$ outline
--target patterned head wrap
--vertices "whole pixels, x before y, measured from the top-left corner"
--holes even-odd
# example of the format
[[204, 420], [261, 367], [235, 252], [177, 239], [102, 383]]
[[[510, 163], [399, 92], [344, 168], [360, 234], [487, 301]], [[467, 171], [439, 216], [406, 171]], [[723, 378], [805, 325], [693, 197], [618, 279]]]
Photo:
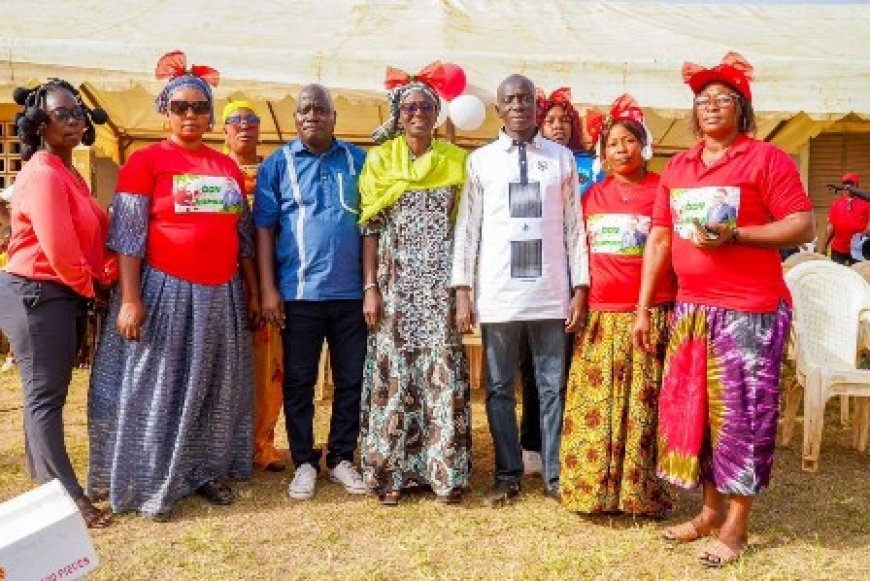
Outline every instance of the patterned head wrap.
[[214, 100], [211, 87], [218, 85], [220, 77], [219, 72], [211, 67], [200, 65], [193, 65], [188, 70], [186, 55], [181, 51], [174, 51], [164, 55], [158, 62], [155, 72], [156, 79], [169, 79], [165, 87], [157, 97], [155, 103], [157, 111], [162, 114], [166, 114], [168, 110], [169, 98], [176, 91], [183, 88], [191, 88], [203, 92], [211, 106], [210, 123], [214, 124]]
[[571, 127], [571, 136], [566, 146], [573, 152], [579, 151], [583, 149], [582, 142], [582, 128], [580, 118], [578, 113], [571, 101], [571, 90], [565, 86], [556, 90], [548, 97], [539, 88], [536, 92], [537, 110], [536, 125], [540, 128], [549, 110], [557, 106], [563, 109], [569, 120]]
[[390, 110], [387, 120], [373, 132], [373, 139], [377, 145], [394, 138], [403, 133], [401, 126], [399, 124], [400, 108], [402, 103], [409, 93], [414, 90], [422, 91], [428, 98], [432, 100], [436, 108], [436, 115], [440, 110], [440, 100], [435, 90], [429, 85], [423, 82], [416, 80], [412, 80], [407, 84], [395, 87], [388, 91], [387, 98], [389, 104]]

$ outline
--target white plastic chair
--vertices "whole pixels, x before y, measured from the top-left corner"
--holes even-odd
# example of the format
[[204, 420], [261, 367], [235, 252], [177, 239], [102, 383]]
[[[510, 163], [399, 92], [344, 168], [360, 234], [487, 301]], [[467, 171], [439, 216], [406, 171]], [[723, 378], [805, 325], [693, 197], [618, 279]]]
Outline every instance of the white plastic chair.
[[870, 370], [859, 370], [856, 365], [859, 320], [862, 311], [870, 305], [868, 298], [870, 287], [860, 275], [848, 268], [829, 261], [810, 261], [796, 266], [784, 276], [794, 299], [798, 380], [804, 385], [804, 436], [802, 460], [802, 470], [815, 472], [818, 468], [825, 406], [828, 399], [835, 395], [846, 395], [870, 397]]

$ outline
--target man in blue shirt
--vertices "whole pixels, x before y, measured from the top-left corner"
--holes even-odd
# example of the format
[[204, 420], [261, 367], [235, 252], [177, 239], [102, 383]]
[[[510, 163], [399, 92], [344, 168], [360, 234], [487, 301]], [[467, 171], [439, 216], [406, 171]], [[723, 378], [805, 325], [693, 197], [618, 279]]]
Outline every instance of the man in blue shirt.
[[362, 312], [361, 238], [357, 224], [359, 200], [357, 180], [366, 155], [362, 149], [334, 138], [336, 114], [330, 93], [320, 85], [309, 85], [301, 91], [294, 116], [298, 138], [284, 145], [263, 162], [258, 174], [253, 213], [257, 231], [257, 247], [263, 317], [283, 330], [284, 368], [284, 410], [292, 459], [297, 470], [287, 492], [292, 499], [308, 499], [313, 497], [322, 451], [314, 448], [313, 424], [314, 410], [314, 390], [323, 340], [328, 344], [335, 388], [326, 462], [333, 481], [341, 483], [350, 494], [363, 494], [367, 491], [353, 462], [358, 435], [362, 372], [366, 348], [366, 328]]

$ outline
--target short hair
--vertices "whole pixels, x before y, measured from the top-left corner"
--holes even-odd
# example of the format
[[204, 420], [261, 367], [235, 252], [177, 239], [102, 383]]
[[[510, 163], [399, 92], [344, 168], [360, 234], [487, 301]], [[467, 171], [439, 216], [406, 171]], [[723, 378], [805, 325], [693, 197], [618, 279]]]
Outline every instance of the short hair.
[[34, 88], [19, 88], [14, 91], [13, 96], [15, 102], [24, 108], [16, 114], [15, 122], [18, 138], [22, 145], [21, 157], [23, 161], [29, 160], [35, 152], [39, 150], [42, 144], [41, 137], [38, 132], [39, 126], [48, 120], [48, 115], [45, 109], [47, 95], [58, 90], [65, 90], [72, 94], [85, 114], [86, 129], [82, 139], [83, 145], [92, 145], [96, 137], [94, 124], [104, 124], [107, 120], [106, 112], [99, 108], [91, 109], [83, 102], [80, 92], [68, 82], [61, 79], [52, 78]]

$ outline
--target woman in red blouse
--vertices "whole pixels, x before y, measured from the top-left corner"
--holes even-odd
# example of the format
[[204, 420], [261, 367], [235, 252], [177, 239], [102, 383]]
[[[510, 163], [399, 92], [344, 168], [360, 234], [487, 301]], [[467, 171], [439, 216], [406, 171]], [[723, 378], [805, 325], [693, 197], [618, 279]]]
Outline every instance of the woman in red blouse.
[[[252, 452], [252, 379], [250, 335], [238, 265], [247, 262], [244, 272], [253, 273], [252, 225], [243, 189], [244, 179], [238, 165], [227, 156], [203, 144], [203, 137], [215, 121], [210, 83], [217, 82], [218, 71], [197, 65], [188, 70], [183, 52], [166, 54], [157, 66], [158, 78], [169, 78], [157, 101], [157, 111], [166, 115], [171, 129], [168, 139], [135, 152], [121, 170], [113, 205], [113, 219], [108, 245], [119, 253], [120, 287], [112, 302], [108, 319], [117, 323], [106, 329], [98, 349], [93, 371], [89, 411], [91, 452], [88, 491], [108, 495], [113, 511], [137, 511], [158, 521], [167, 520], [176, 501], [194, 491], [215, 505], [231, 504], [235, 496], [225, 479], [250, 477]], [[256, 321], [258, 288], [254, 277], [249, 307]]]
[[75, 501], [89, 527], [102, 527], [110, 523], [110, 515], [94, 507], [77, 480], [64, 444], [62, 411], [67, 396], [77, 345], [76, 319], [85, 307], [85, 301], [112, 284], [114, 269], [104, 246], [108, 228], [108, 216], [92, 196], [85, 181], [72, 164], [72, 150], [81, 143], [89, 145], [94, 141], [93, 122], [105, 122], [105, 113], [100, 110], [90, 111], [83, 103], [77, 91], [65, 81], [54, 79], [31, 90], [17, 89], [15, 99], [25, 110], [16, 119], [19, 139], [22, 143], [22, 159], [27, 162], [17, 178], [11, 208], [11, 238], [8, 249], [9, 261], [4, 272], [0, 272], [0, 327], [7, 336], [18, 363], [24, 391], [25, 447], [32, 479], [43, 484], [57, 478]]
[[841, 194], [833, 203], [830, 209], [825, 232], [819, 244], [819, 252], [826, 254], [830, 245], [830, 258], [836, 262], [848, 266], [856, 262], [851, 253], [851, 244], [853, 236], [857, 234], [867, 233], [870, 228], [870, 203], [854, 195], [847, 187], [851, 186], [855, 187], [859, 186], [859, 176], [852, 171], [843, 175], [841, 180], [843, 187]]
[[661, 516], [671, 505], [671, 498], [656, 474], [655, 440], [657, 420], [657, 404], [667, 333], [667, 322], [676, 291], [672, 272], [663, 274], [651, 304], [652, 338], [654, 348], [651, 353], [632, 347], [633, 312], [638, 301], [643, 257], [660, 176], [646, 169], [646, 162], [652, 153], [642, 111], [630, 96], [624, 95], [615, 101], [601, 134], [601, 147], [611, 174], [605, 181], [593, 184], [582, 201], [590, 252], [590, 279], [588, 321], [576, 338], [568, 381], [561, 449], [561, 473], [560, 486], [563, 507], [583, 513], [604, 513], [623, 512], [635, 515]]
[[683, 76], [694, 93], [692, 125], [700, 140], [694, 147], [672, 158], [663, 172], [644, 258], [642, 282], [633, 332], [636, 345], [652, 351], [651, 315], [657, 279], [670, 263], [677, 275], [678, 288], [659, 403], [658, 474], [667, 480], [685, 488], [703, 487], [703, 506], [696, 518], [665, 530], [666, 539], [684, 543], [714, 534], [715, 540], [702, 550], [700, 560], [708, 566], [722, 566], [739, 558], [747, 543], [749, 512], [755, 496], [770, 483], [778, 411], [780, 365], [790, 322], [790, 296], [784, 283], [778, 250], [808, 242], [813, 238], [812, 207], [793, 160], [776, 146], [749, 137], [755, 126], [749, 82], [750, 66], [737, 53], [730, 53], [720, 66], [709, 69], [687, 64]]

